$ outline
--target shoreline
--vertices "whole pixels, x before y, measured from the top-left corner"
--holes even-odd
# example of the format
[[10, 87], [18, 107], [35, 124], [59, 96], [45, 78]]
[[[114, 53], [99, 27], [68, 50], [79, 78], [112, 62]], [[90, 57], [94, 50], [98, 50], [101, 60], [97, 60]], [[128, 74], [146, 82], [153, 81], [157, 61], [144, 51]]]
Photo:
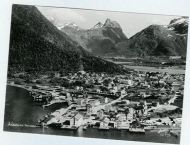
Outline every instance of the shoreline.
[[[22, 126], [15, 127], [17, 126], [8, 126], [8, 121], [5, 125], [4, 123], [4, 129], [5, 131], [9, 131], [20, 132], [19, 130], [21, 129], [24, 131], [22, 132], [35, 133], [39, 133], [55, 135], [63, 135], [61, 136], [67, 135], [65, 136], [69, 135], [67, 130], [65, 129], [56, 129], [48, 127], [49, 128], [44, 127], [44, 132], [42, 132], [43, 130], [42, 126], [37, 126], [33, 127], [29, 126], [24, 126], [24, 122]], [[180, 136], [176, 136], [174, 132], [174, 135], [168, 134], [168, 131], [165, 131], [165, 133], [159, 133], [159, 130], [157, 129], [151, 130], [146, 130], [145, 134], [139, 135], [143, 137], [138, 141], [145, 140], [142, 138], [147, 138], [146, 142], [150, 140], [152, 135], [150, 134], [154, 134], [158, 138], [165, 140], [165, 142], [171, 143], [175, 143], [177, 144], [180, 140]], [[120, 129], [111, 129], [107, 130], [105, 134], [106, 134], [107, 138], [111, 138], [110, 135], [114, 133], [114, 132], [118, 134], [116, 138], [115, 136], [113, 139], [130, 140], [131, 140], [131, 136], [133, 136], [133, 134], [136, 134], [138, 136], [139, 133], [131, 133], [129, 131]], [[95, 134], [96, 138], [102, 138], [97, 134], [100, 134], [103, 130], [94, 129], [91, 127], [84, 130], [82, 130], [82, 135], [84, 137], [93, 137], [94, 135], [90, 133], [94, 131], [96, 135]], [[19, 85], [9, 84], [7, 82], [7, 86], [15, 87], [20, 88], [26, 90], [28, 90], [27, 86], [23, 85]], [[69, 132], [73, 132], [74, 133], [70, 136], [74, 136], [78, 137], [81, 136], [81, 135], [77, 133], [80, 132], [81, 134], [81, 130], [73, 130]], [[122, 137], [121, 138], [119, 133], [125, 131], [126, 133], [125, 138]], [[156, 139], [152, 142], [158, 143], [162, 140]], [[118, 130], [118, 133], [117, 132]]]
[[[176, 128], [178, 129], [174, 128], [171, 128], [167, 127], [163, 128], [155, 127], [156, 128], [144, 129], [147, 131], [159, 132], [161, 130], [181, 130], [181, 128]], [[22, 89], [26, 91], [30, 91], [28, 92], [32, 91], [33, 91], [33, 90], [26, 87], [26, 85], [21, 85], [15, 84], [7, 83], [7, 86], [14, 87]], [[63, 102], [58, 102], [56, 101], [49, 104], [43, 105], [40, 106], [43, 108], [43, 109], [52, 105], [56, 103], [61, 103]], [[115, 128], [115, 129], [119, 130], [123, 130], [121, 129]], [[60, 110], [59, 108], [58, 110]]]
[[[33, 93], [36, 94], [40, 93], [44, 95], [45, 94], [50, 93], [53, 91], [55, 95], [56, 86], [50, 86], [52, 85], [47, 86], [47, 91], [45, 88], [44, 90], [44, 85], [39, 84], [35, 83], [30, 83], [28, 84], [24, 82], [26, 81], [22, 81], [19, 83], [15, 83], [15, 80], [13, 79], [8, 79], [7, 83], [6, 85], [8, 86], [17, 88], [22, 89], [29, 92], [30, 96], [34, 97], [33, 96]], [[155, 126], [155, 128], [146, 129], [144, 126], [143, 131], [144, 129], [143, 133], [145, 134], [149, 132], [152, 133], [150, 132], [157, 134], [157, 136], [161, 137], [162, 136], [172, 136], [179, 139], [177, 141], [181, 140], [180, 139], [179, 137], [180, 137], [181, 128], [172, 128], [165, 127], [159, 128], [159, 126]], [[50, 130], [54, 132], [50, 134], [56, 134], [56, 128], [50, 127], [48, 127], [47, 122], [46, 123], [42, 121], [38, 124], [31, 125], [25, 124], [20, 124], [14, 123], [10, 124], [10, 123], [3, 127], [7, 129], [7, 131], [11, 129], [10, 127], [19, 129], [20, 127], [28, 129], [27, 128], [50, 128]], [[95, 129], [100, 130], [96, 132], [100, 132], [103, 130], [109, 131], [113, 130], [124, 131], [122, 130], [127, 130], [127, 132], [134, 134], [138, 134], [142, 132], [142, 131], [135, 130], [135, 127], [133, 127], [134, 129], [134, 131], [130, 131], [129, 129], [118, 128], [118, 126], [114, 128], [102, 128], [102, 129], [98, 127], [98, 128]], [[44, 109], [46, 106], [47, 108], [53, 104], [57, 103], [61, 103], [61, 102], [53, 100], [52, 102], [52, 99], [50, 102], [46, 102], [51, 104], [49, 104], [39, 105]], [[111, 101], [112, 102], [122, 101], [120, 100], [125, 96], [120, 95], [120, 97]], [[58, 128], [61, 130], [71, 129], [70, 126], [67, 128]], [[94, 127], [89, 127], [89, 130], [88, 128], [83, 131], [84, 132], [92, 129]], [[101, 106], [103, 107], [98, 106], [101, 108], [99, 110], [103, 108], [105, 108], [105, 104]], [[52, 97], [60, 97], [56, 95]], [[61, 86], [58, 86], [59, 90]], [[75, 129], [75, 131], [78, 131], [78, 129]], [[82, 127], [81, 125], [78, 127]], [[54, 111], [55, 112], [58, 110]], [[161, 73], [160, 71], [159, 73]], [[111, 102], [110, 104], [112, 104]], [[78, 134], [77, 136], [79, 136]], [[98, 108], [97, 109], [98, 111]]]
[[7, 84], [6, 85], [11, 87], [15, 87], [23, 89], [27, 91], [31, 91], [27, 88], [23, 86], [25, 85], [21, 85], [13, 84], [7, 82]]
[[[30, 124], [20, 123], [8, 122], [7, 126], [14, 127], [25, 127], [38, 128], [42, 128], [41, 126]], [[158, 133], [163, 132], [174, 131], [178, 131], [182, 129], [169, 128], [165, 127], [167, 128], [159, 128], [145, 129], [146, 133], [147, 131], [150, 132], [154, 132]], [[115, 128], [108, 128], [108, 132], [110, 130], [117, 130], [119, 131], [124, 130], [128, 131], [130, 129]], [[97, 127], [98, 128], [94, 127], [89, 127], [86, 129], [84, 130], [88, 130], [88, 128], [91, 129], [100, 129]], [[52, 127], [47, 127], [46, 125], [46, 128], [50, 128], [55, 129]], [[84, 126], [82, 125], [80, 126], [78, 127], [80, 127]], [[63, 130], [65, 129], [61, 128], [59, 128]]]

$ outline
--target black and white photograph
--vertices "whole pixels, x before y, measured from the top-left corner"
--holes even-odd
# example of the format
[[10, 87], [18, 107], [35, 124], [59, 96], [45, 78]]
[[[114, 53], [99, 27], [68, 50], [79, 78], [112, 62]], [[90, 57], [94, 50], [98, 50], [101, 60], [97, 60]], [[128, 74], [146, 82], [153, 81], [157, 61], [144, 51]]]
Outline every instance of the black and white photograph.
[[91, 138], [143, 142], [174, 144], [180, 144], [184, 94], [184, 88], [185, 76], [189, 18], [188, 16], [155, 14], [114, 11], [60, 7], [55, 7], [35, 5], [29, 5], [13, 4], [12, 7], [9, 50], [7, 76], [3, 131], [8, 132], [28, 133], [39, 134]]

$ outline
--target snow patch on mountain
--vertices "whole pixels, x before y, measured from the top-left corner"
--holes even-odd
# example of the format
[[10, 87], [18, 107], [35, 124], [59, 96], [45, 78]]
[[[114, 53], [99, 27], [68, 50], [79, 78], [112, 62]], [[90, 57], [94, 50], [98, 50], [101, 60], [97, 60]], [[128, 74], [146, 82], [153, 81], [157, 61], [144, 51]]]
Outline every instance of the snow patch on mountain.
[[176, 19], [170, 23], [170, 26], [183, 24], [184, 22], [184, 25], [188, 25], [188, 21], [189, 21], [187, 18], [183, 17], [181, 18]]
[[60, 30], [64, 28], [67, 27], [69, 27], [77, 30], [81, 30], [81, 28], [76, 24], [72, 22], [73, 23], [65, 23], [64, 25], [58, 26], [56, 27]]
[[99, 22], [92, 28], [90, 29], [95, 29], [102, 28], [103, 27], [103, 23]]

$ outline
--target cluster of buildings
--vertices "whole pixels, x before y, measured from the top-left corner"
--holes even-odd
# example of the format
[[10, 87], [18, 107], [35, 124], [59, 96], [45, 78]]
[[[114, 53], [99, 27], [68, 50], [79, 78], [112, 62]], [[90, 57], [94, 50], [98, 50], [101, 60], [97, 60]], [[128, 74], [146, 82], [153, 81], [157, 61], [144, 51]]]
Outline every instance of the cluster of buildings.
[[180, 128], [180, 121], [183, 101], [184, 79], [185, 76], [180, 74], [173, 74], [153, 72], [142, 72], [132, 71], [124, 75], [117, 74], [95, 73], [80, 71], [77, 73], [70, 73], [66, 76], [62, 76], [56, 73], [54, 77], [47, 77], [44, 79], [49, 80], [49, 86], [40, 85], [31, 85], [30, 90], [35, 102], [43, 102], [43, 106], [47, 107], [53, 104], [66, 102], [68, 107], [61, 107], [60, 109], [56, 110], [49, 115], [46, 125], [67, 129], [76, 129], [81, 126], [85, 129], [88, 127], [92, 127], [105, 130], [112, 129], [126, 129], [133, 132], [145, 132], [144, 128], [149, 128], [162, 126], [176, 127]]
[[[54, 126], [58, 126], [62, 128], [75, 129], [81, 126], [85, 128], [88, 126], [92, 126], [101, 129], [128, 129], [132, 131], [144, 132], [144, 128], [149, 128], [146, 126], [162, 126], [167, 125], [171, 127], [176, 126], [180, 127], [180, 122], [174, 120], [180, 120], [182, 107], [184, 83], [184, 75], [179, 74], [155, 73], [135, 72], [135, 71], [125, 75], [111, 75], [103, 73], [87, 73], [82, 71], [77, 73], [67, 75], [62, 77], [58, 75], [58, 78], [64, 82], [62, 86], [55, 86], [52, 92], [52, 100], [48, 102], [50, 105], [54, 103], [66, 101], [68, 104], [68, 109], [62, 108], [52, 113], [50, 119], [47, 123], [47, 125]], [[161, 120], [168, 117], [167, 123]], [[67, 86], [63, 86], [68, 82]]]

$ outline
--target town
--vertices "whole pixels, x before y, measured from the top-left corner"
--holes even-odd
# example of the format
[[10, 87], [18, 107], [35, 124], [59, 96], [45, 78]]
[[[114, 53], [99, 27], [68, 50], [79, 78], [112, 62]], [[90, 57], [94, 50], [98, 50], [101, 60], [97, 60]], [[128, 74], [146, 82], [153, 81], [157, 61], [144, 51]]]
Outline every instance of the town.
[[181, 125], [184, 83], [185, 74], [173, 74], [154, 72], [144, 72], [130, 71], [126, 74], [111, 74], [80, 71], [76, 73], [69, 73], [66, 75], [62, 75], [57, 72], [50, 75], [42, 75], [29, 81], [24, 76], [28, 76], [23, 73], [17, 74], [11, 79], [8, 80], [8, 84], [14, 86], [22, 87], [30, 92], [32, 98], [34, 103], [40, 103], [44, 109], [56, 104], [64, 104], [49, 114], [48, 114], [38, 121], [37, 125], [44, 127], [44, 126], [48, 127], [72, 130], [76, 130], [81, 127], [85, 130], [91, 127], [101, 130], [108, 130], [112, 129], [125, 130], [135, 133], [144, 133], [147, 131], [157, 130], [158, 131], [163, 130], [177, 137], [179, 136]]

